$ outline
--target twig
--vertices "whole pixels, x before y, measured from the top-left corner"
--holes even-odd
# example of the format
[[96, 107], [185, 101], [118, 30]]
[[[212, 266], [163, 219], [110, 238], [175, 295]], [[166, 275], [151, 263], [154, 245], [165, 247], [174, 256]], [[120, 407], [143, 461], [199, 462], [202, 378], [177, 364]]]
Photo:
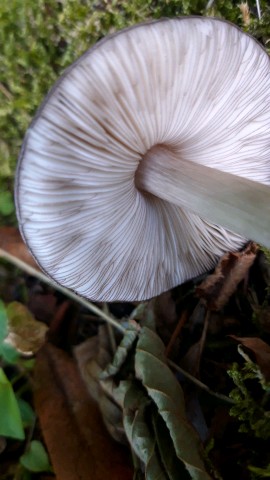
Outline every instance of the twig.
[[13, 98], [12, 94], [11, 94], [5, 86], [0, 82], [0, 90], [7, 99], [11, 101]]
[[49, 338], [53, 338], [55, 334], [59, 331], [66, 314], [69, 308], [71, 303], [70, 300], [66, 300], [60, 304], [55, 313], [51, 321], [50, 322], [49, 334]]
[[257, 12], [259, 20], [261, 20], [261, 13], [260, 2], [261, 1], [257, 0], [256, 1]]
[[0, 257], [8, 261], [20, 269], [50, 286], [62, 293], [69, 298], [75, 301], [87, 309], [94, 313], [102, 319], [113, 326], [117, 329], [123, 334], [125, 333], [125, 329], [121, 324], [111, 317], [104, 312], [94, 304], [80, 297], [75, 293], [70, 290], [59, 285], [49, 278], [43, 273], [32, 267], [23, 261], [14, 256], [2, 249], [0, 249]]
[[205, 344], [207, 333], [209, 325], [209, 320], [211, 315], [211, 311], [209, 310], [206, 311], [206, 312], [203, 329], [201, 337], [199, 343], [199, 350], [197, 358], [197, 361], [196, 370], [199, 374], [200, 368], [201, 358], [202, 354]]
[[231, 404], [232, 404], [236, 403], [230, 398], [225, 395], [212, 391], [209, 387], [193, 376], [189, 373], [184, 370], [172, 361], [171, 360], [167, 360], [168, 364], [175, 370], [180, 373], [202, 390], [206, 391], [207, 393], [218, 398], [219, 399]]
[[187, 320], [188, 316], [188, 312], [186, 309], [182, 314], [179, 321], [178, 322], [175, 329], [172, 334], [168, 344], [165, 351], [165, 355], [168, 357], [175, 342], [181, 331]]
[[[113, 329], [111, 324], [107, 323], [107, 330], [111, 347], [113, 354], [116, 352], [117, 347], [116, 340], [115, 338]], [[109, 305], [105, 302], [103, 305], [103, 311], [107, 316], [110, 312], [108, 306]]]
[[214, 3], [215, 0], [209, 0], [206, 6], [206, 10], [210, 9]]

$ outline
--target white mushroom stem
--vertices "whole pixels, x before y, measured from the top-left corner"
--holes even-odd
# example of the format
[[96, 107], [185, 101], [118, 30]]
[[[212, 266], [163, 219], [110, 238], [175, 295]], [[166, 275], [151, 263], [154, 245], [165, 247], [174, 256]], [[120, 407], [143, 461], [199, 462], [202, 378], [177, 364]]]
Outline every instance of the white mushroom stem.
[[143, 159], [139, 167], [136, 177], [136, 184], [138, 188], [181, 207], [184, 207], [197, 214], [202, 218], [224, 227], [247, 238], [255, 241], [270, 248], [270, 186], [206, 166], [179, 159], [173, 152], [166, 148], [159, 146], [150, 150]]

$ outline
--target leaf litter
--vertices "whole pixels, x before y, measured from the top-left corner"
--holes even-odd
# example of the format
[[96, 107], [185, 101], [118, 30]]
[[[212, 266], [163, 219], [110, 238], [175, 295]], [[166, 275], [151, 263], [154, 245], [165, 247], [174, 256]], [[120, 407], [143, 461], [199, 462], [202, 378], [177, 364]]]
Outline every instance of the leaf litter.
[[[109, 470], [111, 478], [132, 478], [132, 470], [128, 464], [128, 454], [126, 449], [120, 462], [105, 464], [104, 451], [109, 461], [115, 457], [113, 444], [91, 439], [103, 421], [108, 430], [102, 430], [102, 439], [112, 437], [119, 443], [130, 444], [133, 451], [134, 479], [159, 480], [230, 478], [232, 473], [232, 458], [235, 465], [234, 471], [238, 478], [252, 478], [247, 472], [260, 470], [270, 459], [256, 443], [261, 431], [260, 422], [250, 426], [249, 440], [237, 431], [241, 426], [237, 403], [233, 416], [229, 415], [230, 407], [226, 403], [226, 397], [232, 390], [238, 399], [246, 388], [245, 367], [248, 361], [256, 363], [256, 367], [267, 383], [269, 372], [269, 266], [262, 252], [257, 253], [258, 247], [251, 243], [241, 252], [224, 255], [213, 274], [187, 283], [150, 302], [129, 307], [126, 319], [119, 319], [127, 332], [122, 339], [120, 333], [115, 333], [115, 341], [118, 346], [115, 354], [106, 328], [95, 318], [90, 330], [83, 326], [89, 325], [85, 311], [75, 310], [71, 332], [66, 336], [71, 345], [62, 342], [62, 348], [56, 350], [49, 342], [57, 340], [71, 311], [61, 307], [63, 301], [50, 289], [52, 310], [46, 314], [46, 321], [53, 330], [53, 338], [42, 347], [44, 340], [36, 347], [41, 349], [37, 354], [35, 402], [41, 429], [57, 478], [67, 480], [75, 478], [106, 478]], [[264, 410], [268, 408], [269, 392], [265, 390], [257, 411], [265, 417]], [[168, 356], [181, 366], [184, 373], [172, 373]], [[227, 374], [233, 362], [238, 362], [238, 371], [233, 378], [235, 385]], [[245, 404], [253, 402], [253, 409], [258, 392], [250, 392]], [[208, 311], [209, 325], [202, 342], [203, 324]], [[241, 362], [235, 341], [240, 344], [245, 353]], [[31, 301], [36, 292], [28, 289], [28, 302], [31, 312]], [[61, 309], [61, 327], [53, 320]], [[81, 402], [91, 406], [79, 414]], [[72, 352], [78, 366], [62, 349]], [[220, 401], [210, 391], [220, 391]], [[57, 431], [61, 431], [62, 445], [59, 444]], [[39, 298], [41, 308], [47, 298]], [[252, 432], [256, 432], [257, 440], [252, 440]], [[89, 427], [89, 417], [96, 419]], [[80, 458], [79, 467], [75, 460], [77, 454]], [[267, 435], [267, 425], [261, 435]], [[4, 444], [4, 453], [10, 448]], [[127, 316], [136, 320], [128, 322]], [[124, 305], [120, 309], [123, 316]]]

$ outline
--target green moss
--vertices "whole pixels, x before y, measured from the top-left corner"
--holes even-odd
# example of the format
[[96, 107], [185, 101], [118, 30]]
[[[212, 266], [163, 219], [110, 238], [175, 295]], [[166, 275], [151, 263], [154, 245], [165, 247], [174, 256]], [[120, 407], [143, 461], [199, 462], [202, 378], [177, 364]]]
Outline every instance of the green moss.
[[[270, 439], [270, 412], [269, 408], [270, 394], [270, 384], [265, 381], [257, 365], [252, 362], [245, 362], [244, 366], [241, 369], [238, 364], [234, 364], [231, 370], [228, 372], [236, 387], [230, 394], [230, 397], [234, 400], [235, 404], [230, 411], [230, 415], [237, 417], [240, 423], [239, 432], [252, 433], [256, 438], [260, 438], [265, 440]], [[257, 394], [255, 398], [253, 393], [255, 390]]]
[[270, 464], [265, 467], [266, 468], [262, 468], [251, 466], [249, 468], [250, 472], [252, 472], [252, 479], [255, 479], [270, 478]]
[[254, 479], [270, 477], [270, 458], [269, 453], [265, 448], [270, 439], [270, 383], [266, 381], [258, 366], [250, 360], [247, 359], [242, 367], [235, 363], [228, 372], [236, 387], [231, 391], [230, 396], [235, 402], [234, 406], [230, 410], [230, 415], [237, 418], [239, 425], [239, 431], [245, 435], [248, 443], [261, 446], [251, 452], [250, 463], [248, 467], [251, 473], [251, 478]]

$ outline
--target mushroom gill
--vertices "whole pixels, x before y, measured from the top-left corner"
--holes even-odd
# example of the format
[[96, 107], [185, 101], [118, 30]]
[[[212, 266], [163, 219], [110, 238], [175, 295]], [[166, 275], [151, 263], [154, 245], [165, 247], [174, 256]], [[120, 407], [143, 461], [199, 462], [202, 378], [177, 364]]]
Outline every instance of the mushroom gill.
[[[201, 167], [208, 167], [269, 185], [270, 143], [270, 78], [269, 58], [258, 43], [231, 24], [217, 19], [197, 17], [159, 21], [127, 29], [99, 42], [66, 71], [44, 101], [27, 133], [18, 164], [16, 194], [17, 210], [20, 227], [25, 240], [41, 268], [56, 281], [88, 298], [101, 301], [142, 300], [155, 296], [211, 268], [225, 251], [238, 249], [246, 242], [243, 237], [229, 231], [188, 208], [186, 204], [175, 205], [141, 184], [139, 164], [158, 146], [163, 145], [185, 164], [190, 161]], [[190, 186], [189, 190], [196, 199], [196, 191]]]

